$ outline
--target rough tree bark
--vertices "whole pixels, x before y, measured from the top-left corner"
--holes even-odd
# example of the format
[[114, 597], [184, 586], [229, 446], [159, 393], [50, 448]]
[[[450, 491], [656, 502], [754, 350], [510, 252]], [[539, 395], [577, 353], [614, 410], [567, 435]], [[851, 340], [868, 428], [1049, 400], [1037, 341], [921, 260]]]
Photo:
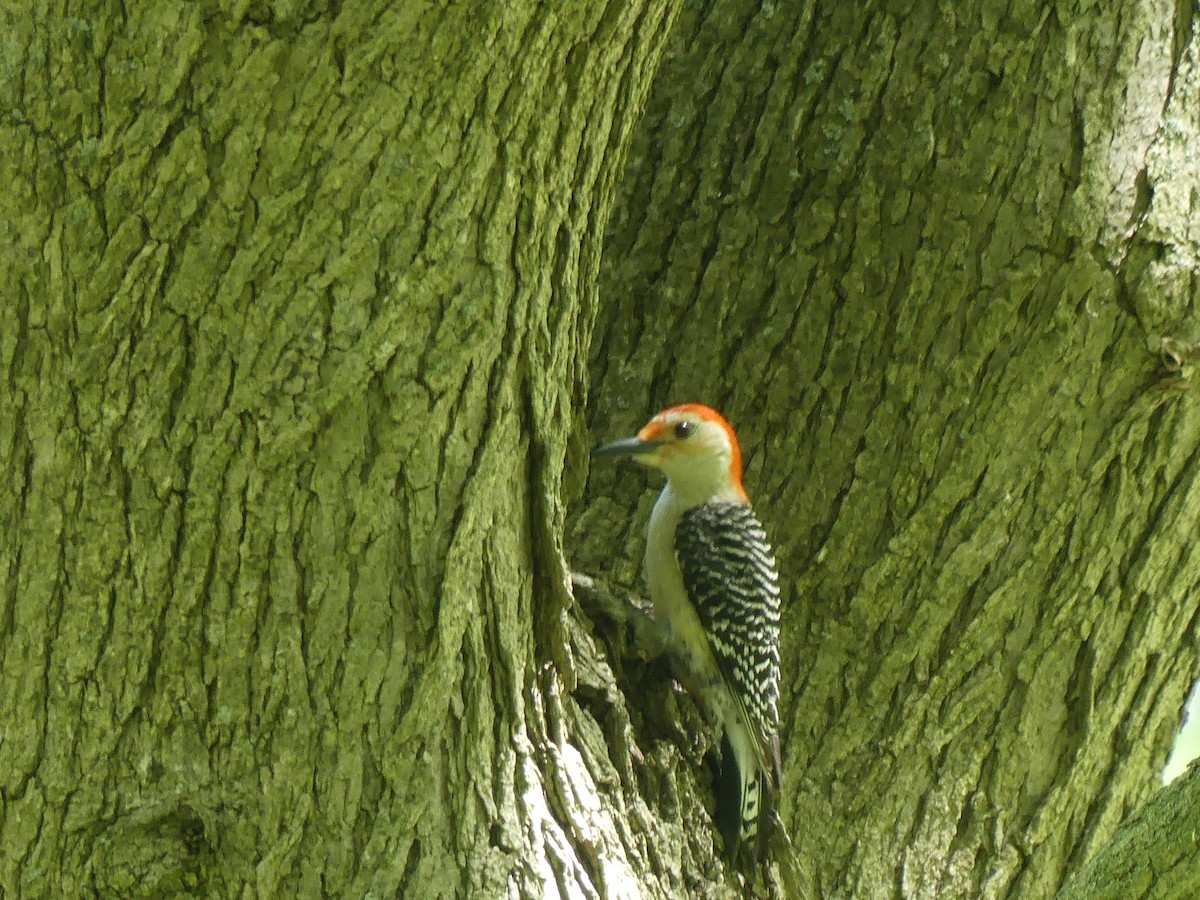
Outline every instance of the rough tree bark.
[[[0, 890], [8, 897], [77, 896], [695, 896], [721, 893], [700, 724], [659, 663], [637, 664], [566, 604], [560, 543], [574, 424], [611, 188], [676, 5], [627, 3], [294, 6], [269, 3], [0, 8], [0, 247], [0, 467]], [[1142, 2], [1093, 7], [720, 3], [688, 7], [638, 140], [605, 258], [600, 326], [591, 361], [593, 432], [622, 433], [668, 399], [710, 399], [743, 425], [752, 485], [789, 573], [786, 817], [819, 895], [1048, 896], [1110, 834], [1127, 809], [1150, 792], [1196, 663], [1194, 617], [1197, 415], [1187, 380], [1194, 328], [1196, 51], [1189, 5]], [[570, 534], [573, 562], [636, 583], [638, 527], [651, 499], [644, 478], [598, 474]], [[1161, 373], [1160, 338], [1184, 371]]]
[[[602, 307], [592, 346], [590, 425], [597, 440], [628, 433], [664, 404], [698, 400], [725, 408], [747, 446], [749, 490], [776, 538], [785, 580], [785, 814], [817, 897], [1050, 897], [1112, 833], [1127, 812], [1153, 793], [1196, 668], [1200, 422], [1194, 382], [1200, 173], [1200, 78], [1193, 4], [1135, 0], [1110, 4], [770, 3], [721, 0], [687, 7], [675, 28], [629, 159], [601, 270]], [[594, 468], [568, 541], [580, 570], [608, 572], [638, 590], [641, 531], [654, 496], [643, 473]], [[630, 666], [618, 673], [647, 710], [666, 692], [661, 672]], [[684, 797], [707, 786], [695, 767], [677, 781]], [[661, 735], [637, 732], [639, 746], [658, 749]]]
[[1186, 774], [1155, 795], [1138, 813], [1121, 826], [1111, 841], [1088, 861], [1060, 894], [1062, 900], [1189, 900], [1200, 895], [1200, 855], [1197, 851], [1200, 840], [1200, 766], [1192, 766]]
[[0, 892], [6, 897], [616, 896], [633, 891], [626, 854], [633, 828], [597, 800], [599, 770], [569, 742], [558, 684], [570, 682], [561, 489], [595, 300], [599, 244], [623, 154], [675, 11], [667, 2], [449, 4], [98, 3], [5, 6], [0, 17], [0, 217], [4, 230], [0, 318], [0, 776]]

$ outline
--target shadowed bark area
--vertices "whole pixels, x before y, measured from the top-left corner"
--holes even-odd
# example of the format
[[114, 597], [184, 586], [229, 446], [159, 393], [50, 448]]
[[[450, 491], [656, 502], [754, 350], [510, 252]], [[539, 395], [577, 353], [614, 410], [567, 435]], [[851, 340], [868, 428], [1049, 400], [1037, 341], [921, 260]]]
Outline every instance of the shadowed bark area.
[[1058, 896], [1063, 900], [1140, 900], [1145, 897], [1160, 900], [1187, 900], [1200, 894], [1200, 856], [1197, 851], [1200, 834], [1200, 767], [1192, 766], [1189, 773], [1164, 788], [1122, 826], [1108, 843], [1096, 852]]
[[665, 2], [647, 3], [351, 4], [310, 9], [280, 4], [91, 4], [7, 11], [0, 34], [0, 220], [4, 225], [0, 321], [0, 693], [0, 893], [7, 897], [633, 896], [629, 827], [600, 802], [591, 749], [564, 726], [557, 679], [570, 679], [560, 485], [594, 306], [599, 243], [622, 157], [673, 15]]
[[[1192, 378], [1194, 350], [1164, 366], [1161, 339], [1195, 341], [1197, 155], [1197, 45], [1189, 5], [1130, 1], [1107, 6], [761, 3], [715, 0], [681, 14], [635, 139], [600, 272], [603, 303], [592, 346], [590, 426], [597, 441], [632, 433], [656, 409], [685, 400], [715, 404], [738, 426], [748, 461], [747, 487], [777, 544], [785, 582], [784, 814], [817, 897], [1047, 897], [1111, 836], [1124, 815], [1152, 793], [1196, 670], [1200, 421]], [[576, 566], [639, 589], [643, 530], [655, 494], [643, 473], [595, 466], [570, 535]], [[661, 670], [617, 673], [644, 706], [667, 694]], [[709, 790], [702, 773], [682, 772], [686, 790]], [[639, 733], [650, 753], [668, 736]]]

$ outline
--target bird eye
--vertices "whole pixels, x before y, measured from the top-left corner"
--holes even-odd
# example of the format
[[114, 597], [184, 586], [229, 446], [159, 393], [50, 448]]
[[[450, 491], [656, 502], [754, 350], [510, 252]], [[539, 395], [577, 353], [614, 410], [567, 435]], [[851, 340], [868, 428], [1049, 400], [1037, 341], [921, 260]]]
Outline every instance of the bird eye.
[[689, 437], [692, 432], [693, 423], [689, 421], [685, 420], [677, 423], [674, 428], [674, 434], [677, 439], [685, 439]]

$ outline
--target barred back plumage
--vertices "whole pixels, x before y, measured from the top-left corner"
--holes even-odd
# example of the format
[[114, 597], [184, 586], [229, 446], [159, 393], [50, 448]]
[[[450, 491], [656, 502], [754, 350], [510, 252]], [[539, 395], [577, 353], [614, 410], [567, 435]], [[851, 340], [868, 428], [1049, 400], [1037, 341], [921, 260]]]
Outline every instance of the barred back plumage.
[[[778, 731], [779, 631], [779, 587], [775, 560], [764, 529], [749, 504], [730, 502], [711, 502], [686, 510], [680, 518], [675, 541], [676, 555], [686, 589], [700, 617], [725, 682], [739, 704], [759, 757], [760, 772], [723, 772], [723, 796], [737, 799], [739, 810], [726, 812], [726, 820], [732, 817], [738, 830], [726, 836], [727, 843], [761, 844], [766, 838], [780, 776]], [[725, 756], [733, 756], [727, 734]], [[730, 782], [736, 779], [741, 783], [736, 795]], [[723, 769], [733, 761], [723, 760]]]

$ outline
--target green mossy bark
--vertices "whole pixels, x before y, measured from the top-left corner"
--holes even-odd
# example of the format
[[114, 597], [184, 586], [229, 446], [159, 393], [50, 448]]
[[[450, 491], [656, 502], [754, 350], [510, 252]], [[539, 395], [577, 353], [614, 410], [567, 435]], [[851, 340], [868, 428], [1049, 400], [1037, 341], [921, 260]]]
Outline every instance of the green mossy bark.
[[[1197, 39], [1188, 6], [1140, 1], [1106, 5], [728, 2], [687, 7], [675, 29], [632, 148], [600, 275], [603, 304], [592, 347], [590, 422], [596, 441], [630, 433], [661, 406], [694, 400], [719, 405], [739, 428], [748, 461], [747, 487], [776, 539], [787, 586], [784, 655], [785, 816], [816, 897], [1048, 897], [1108, 839], [1125, 814], [1153, 793], [1197, 665], [1200, 483], [1200, 410], [1191, 362], [1168, 372], [1158, 352], [1162, 337], [1195, 342], [1198, 155]], [[638, 585], [642, 529], [655, 493], [641, 472], [595, 467], [571, 533], [577, 567]], [[618, 673], [648, 705], [663, 691], [660, 671]], [[654, 748], [662, 736], [642, 732], [638, 744]]]
[[[742, 427], [751, 484], [788, 574], [785, 812], [815, 896], [1048, 896], [1111, 835], [1118, 820], [1150, 792], [1194, 672], [1198, 418], [1189, 371], [1162, 372], [1159, 339], [1195, 340], [1196, 45], [1188, 6], [1127, 2], [1107, 7], [718, 3], [685, 10], [617, 197], [613, 187], [675, 4], [289, 6], [285, 2], [0, 9], [0, 287], [0, 608], [0, 890], [7, 896], [263, 896], [728, 895], [707, 817], [710, 793], [694, 706], [668, 689], [665, 668], [608, 656], [565, 610], [560, 536], [576, 395], [593, 380], [592, 430], [611, 437], [673, 399], [717, 402]], [[598, 474], [570, 535], [579, 567], [636, 581], [640, 527], [652, 496], [639, 476]], [[600, 236], [614, 201], [620, 213], [606, 244], [597, 340], [590, 342]]]
[[[585, 370], [600, 243], [621, 161], [674, 12], [669, 3], [352, 4], [302, 9], [281, 2], [8, 7], [0, 31], [0, 286], [0, 593], [0, 893], [7, 897], [424, 897], [585, 894], [621, 880], [627, 829], [618, 836], [581, 754], [552, 722], [564, 715], [556, 679], [570, 677], [562, 542], [564, 462]], [[600, 842], [580, 854], [581, 830]]]
[[1095, 854], [1058, 896], [1062, 900], [1191, 900], [1200, 894], [1200, 766], [1193, 765], [1187, 773], [1156, 794], [1140, 811], [1121, 827], [1110, 841]]

